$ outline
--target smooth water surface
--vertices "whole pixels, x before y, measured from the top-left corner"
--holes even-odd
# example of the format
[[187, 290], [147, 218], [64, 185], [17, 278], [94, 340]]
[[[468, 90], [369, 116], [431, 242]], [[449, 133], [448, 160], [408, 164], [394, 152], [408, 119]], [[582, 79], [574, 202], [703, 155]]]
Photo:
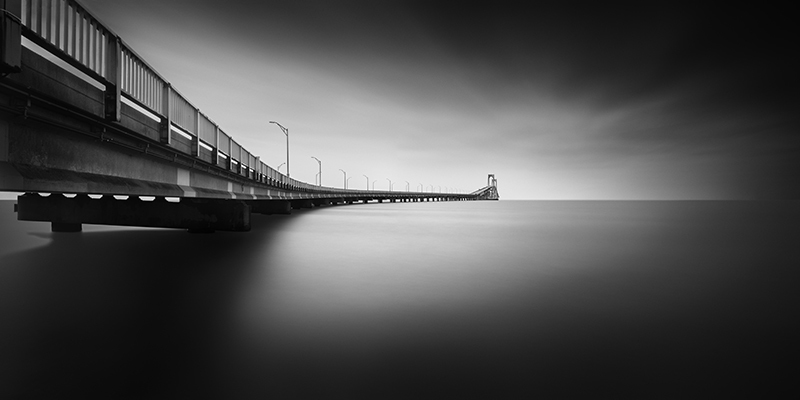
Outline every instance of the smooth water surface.
[[66, 394], [101, 394], [109, 398], [462, 398], [705, 398], [728, 394], [770, 395], [788, 387], [794, 376], [780, 364], [796, 360], [800, 204], [793, 202], [576, 202], [502, 201], [482, 202], [369, 204], [296, 211], [292, 216], [254, 216], [251, 233], [189, 234], [180, 230], [85, 226], [82, 234], [50, 233], [48, 223], [16, 222], [12, 202], [0, 202], [0, 397], [62, 397]]

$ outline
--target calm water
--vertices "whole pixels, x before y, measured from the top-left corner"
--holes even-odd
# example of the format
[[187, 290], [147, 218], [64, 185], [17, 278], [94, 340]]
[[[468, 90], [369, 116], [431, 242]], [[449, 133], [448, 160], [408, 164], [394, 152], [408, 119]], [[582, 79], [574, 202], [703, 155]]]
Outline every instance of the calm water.
[[18, 398], [24, 395], [57, 398], [76, 393], [99, 394], [107, 398], [510, 398], [537, 395], [541, 398], [704, 398], [746, 393], [767, 398], [786, 388], [798, 393], [794, 374], [780, 363], [796, 364], [800, 265], [800, 202], [552, 202], [502, 201], [339, 206], [298, 212], [290, 216], [254, 216], [252, 232], [195, 235], [176, 230], [84, 226], [83, 234], [51, 234], [47, 223], [17, 222], [12, 202], [0, 202], [0, 398]]

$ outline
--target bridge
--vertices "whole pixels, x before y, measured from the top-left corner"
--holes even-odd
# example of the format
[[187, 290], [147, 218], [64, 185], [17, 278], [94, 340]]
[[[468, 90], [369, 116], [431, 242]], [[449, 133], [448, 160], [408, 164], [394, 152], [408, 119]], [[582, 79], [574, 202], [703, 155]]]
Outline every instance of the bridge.
[[352, 203], [498, 200], [497, 179], [490, 173], [486, 186], [469, 193], [412, 192], [341, 189], [302, 182], [274, 170], [245, 148], [177, 90], [122, 39], [75, 0], [1, 0], [0, 45], [0, 191], [20, 192], [15, 209], [19, 220], [51, 222], [52, 231], [80, 231], [83, 223], [182, 228], [192, 231], [249, 231], [251, 213], [286, 214], [293, 209]]

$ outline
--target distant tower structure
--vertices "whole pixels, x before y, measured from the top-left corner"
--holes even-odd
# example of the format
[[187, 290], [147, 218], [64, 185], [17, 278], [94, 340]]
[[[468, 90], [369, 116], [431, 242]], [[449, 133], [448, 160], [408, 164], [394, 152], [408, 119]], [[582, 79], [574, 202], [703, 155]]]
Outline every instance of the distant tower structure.
[[495, 178], [495, 174], [488, 174], [487, 181], [487, 186], [484, 191], [481, 197], [485, 200], [499, 200], [499, 195], [497, 189], [497, 179]]

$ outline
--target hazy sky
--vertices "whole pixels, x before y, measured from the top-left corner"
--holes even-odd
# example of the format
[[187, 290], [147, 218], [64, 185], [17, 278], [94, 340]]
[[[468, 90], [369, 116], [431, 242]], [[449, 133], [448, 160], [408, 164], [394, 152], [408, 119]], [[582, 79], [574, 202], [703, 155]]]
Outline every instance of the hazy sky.
[[496, 174], [502, 199], [661, 199], [800, 198], [800, 163], [797, 45], [798, 30], [789, 10], [705, 8], [637, 4], [623, 7], [568, 5], [537, 7], [528, 2], [410, 1], [329, 1], [85, 0], [81, 1], [186, 96], [244, 146], [274, 168], [285, 161], [285, 139], [279, 128], [267, 122], [274, 119], [290, 129], [292, 177], [313, 183], [318, 164], [310, 156], [322, 159], [324, 185], [342, 187], [342, 168], [351, 176], [350, 187], [365, 188], [367, 174], [377, 189], [386, 189], [390, 178], [398, 190], [432, 185], [468, 191], [484, 186], [488, 172]]

